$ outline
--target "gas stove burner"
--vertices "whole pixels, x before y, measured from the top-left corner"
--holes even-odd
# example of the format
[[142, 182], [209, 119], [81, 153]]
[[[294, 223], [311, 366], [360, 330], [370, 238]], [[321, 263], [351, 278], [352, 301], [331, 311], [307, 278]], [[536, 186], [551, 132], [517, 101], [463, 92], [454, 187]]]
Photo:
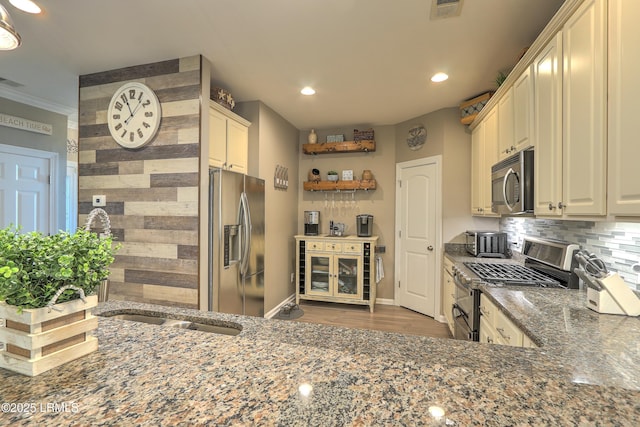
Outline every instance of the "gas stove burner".
[[532, 269], [518, 264], [465, 262], [464, 265], [474, 272], [481, 280], [493, 283], [501, 283], [505, 285], [513, 285], [558, 288], [564, 288], [561, 283], [552, 278]]

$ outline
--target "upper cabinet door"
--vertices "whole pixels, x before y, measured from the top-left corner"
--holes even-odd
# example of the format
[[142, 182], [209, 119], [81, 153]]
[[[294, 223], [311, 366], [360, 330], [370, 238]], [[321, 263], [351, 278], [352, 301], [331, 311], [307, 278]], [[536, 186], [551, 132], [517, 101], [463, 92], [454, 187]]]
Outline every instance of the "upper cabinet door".
[[637, 105], [640, 98], [640, 57], [636, 54], [640, 37], [640, 1], [632, 0], [609, 0], [609, 59], [608, 82], [609, 89], [608, 134], [609, 189], [608, 194], [610, 214], [640, 216], [640, 169], [637, 164], [640, 157], [640, 144], [638, 140], [638, 122]]
[[535, 137], [534, 166], [534, 174], [535, 214], [542, 216], [562, 216], [562, 210], [557, 206], [562, 199], [562, 71], [561, 67], [562, 33], [560, 32], [549, 43], [535, 59], [533, 63], [534, 95], [534, 118], [533, 133]]
[[508, 90], [500, 100], [498, 104], [498, 159], [502, 160], [514, 154], [516, 151], [514, 136], [514, 108], [513, 87], [508, 89]]
[[248, 150], [248, 130], [247, 126], [229, 119], [227, 122], [227, 165], [228, 169], [240, 173], [247, 174]]
[[227, 147], [226, 143], [227, 135], [227, 119], [220, 113], [213, 109], [209, 109], [209, 165], [212, 166], [222, 168], [226, 167]]
[[534, 87], [534, 83], [532, 73], [533, 64], [525, 70], [514, 84], [513, 92], [514, 104], [514, 134], [515, 152], [528, 148], [533, 145], [533, 139], [531, 135], [533, 125], [534, 99], [533, 93]]
[[484, 202], [483, 214], [491, 216], [500, 216], [492, 212], [492, 196], [491, 173], [491, 169], [494, 164], [498, 162], [498, 151], [497, 147], [498, 139], [499, 117], [498, 113], [494, 107], [485, 117], [484, 148], [484, 164], [480, 172], [483, 204]]
[[471, 172], [471, 215], [482, 215], [482, 211], [484, 207], [484, 202], [483, 198], [484, 194], [484, 188], [482, 184], [484, 177], [482, 172], [484, 164], [484, 120], [473, 130], [472, 135]]
[[607, 62], [605, 38], [606, 34], [606, 0], [586, 0], [563, 27], [563, 197], [564, 213], [568, 215], [606, 215], [606, 66]]

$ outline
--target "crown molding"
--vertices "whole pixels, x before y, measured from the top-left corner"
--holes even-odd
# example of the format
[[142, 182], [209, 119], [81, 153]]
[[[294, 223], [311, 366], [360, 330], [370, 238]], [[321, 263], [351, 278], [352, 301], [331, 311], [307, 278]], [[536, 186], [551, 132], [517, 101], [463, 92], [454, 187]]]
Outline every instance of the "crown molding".
[[500, 100], [525, 70], [534, 60], [549, 42], [555, 37], [558, 32], [562, 30], [563, 26], [584, 2], [586, 0], [565, 0], [565, 2], [559, 9], [532, 44], [524, 55], [510, 72], [506, 79], [478, 114], [474, 120], [469, 126], [470, 131], [476, 128], [493, 107], [497, 105]]
[[47, 100], [21, 92], [12, 88], [0, 86], [0, 96], [13, 101], [18, 102], [38, 108], [67, 116], [68, 120], [68, 128], [74, 129], [78, 129], [78, 113], [77, 108], [71, 107]]

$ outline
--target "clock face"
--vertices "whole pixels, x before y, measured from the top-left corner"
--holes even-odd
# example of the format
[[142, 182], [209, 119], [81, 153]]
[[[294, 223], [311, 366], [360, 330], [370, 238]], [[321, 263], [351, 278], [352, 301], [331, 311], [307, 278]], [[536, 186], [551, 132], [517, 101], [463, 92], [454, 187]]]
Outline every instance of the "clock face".
[[161, 117], [161, 107], [157, 97], [151, 88], [141, 83], [135, 82], [129, 82], [120, 87], [113, 95], [107, 112], [108, 116], [108, 125], [110, 133], [117, 143], [126, 148], [138, 148], [146, 144], [154, 137], [158, 130]]

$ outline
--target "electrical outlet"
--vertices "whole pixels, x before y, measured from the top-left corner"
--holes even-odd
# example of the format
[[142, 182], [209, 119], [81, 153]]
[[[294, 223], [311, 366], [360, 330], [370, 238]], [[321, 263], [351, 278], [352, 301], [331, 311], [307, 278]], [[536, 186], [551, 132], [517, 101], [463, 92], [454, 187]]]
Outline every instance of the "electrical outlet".
[[105, 207], [106, 205], [106, 196], [104, 195], [93, 195], [93, 204], [92, 202], [93, 207]]
[[290, 282], [293, 283], [294, 283], [295, 277], [295, 273], [291, 273], [290, 276]]

